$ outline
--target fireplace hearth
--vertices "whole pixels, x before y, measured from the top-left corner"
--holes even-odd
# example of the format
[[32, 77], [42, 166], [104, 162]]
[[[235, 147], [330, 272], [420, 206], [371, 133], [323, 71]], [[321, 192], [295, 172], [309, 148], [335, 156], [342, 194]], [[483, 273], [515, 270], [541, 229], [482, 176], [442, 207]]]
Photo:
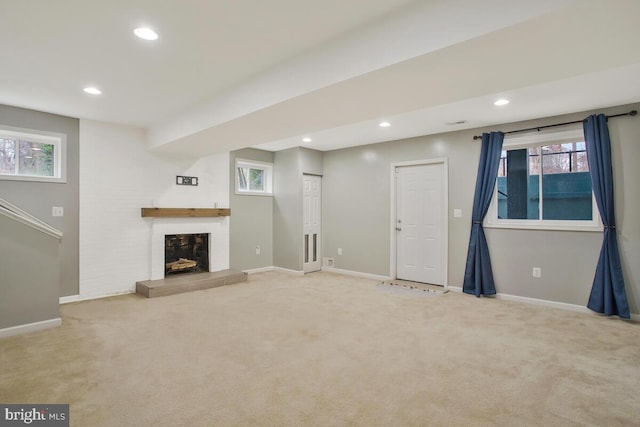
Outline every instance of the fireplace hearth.
[[209, 233], [200, 233], [198, 234], [177, 234], [165, 235], [165, 277], [170, 275], [192, 273], [209, 272]]

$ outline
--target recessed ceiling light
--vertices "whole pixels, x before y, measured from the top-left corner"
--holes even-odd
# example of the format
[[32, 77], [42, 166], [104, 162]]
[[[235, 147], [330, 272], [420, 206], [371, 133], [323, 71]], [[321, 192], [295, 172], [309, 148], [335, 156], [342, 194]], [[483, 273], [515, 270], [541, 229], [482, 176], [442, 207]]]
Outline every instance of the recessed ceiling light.
[[391, 126], [391, 124], [389, 122], [385, 121], [379, 123], [379, 126], [385, 128]]
[[158, 39], [158, 34], [151, 29], [146, 27], [141, 27], [134, 30], [134, 34], [138, 37], [142, 39], [152, 41]]
[[498, 106], [502, 106], [506, 105], [510, 103], [510, 101], [506, 99], [499, 99], [493, 103], [495, 104], [493, 105]]
[[95, 95], [100, 95], [102, 92], [98, 89], [94, 87], [85, 87], [84, 90], [84, 92]]
[[308, 143], [312, 141], [312, 139], [308, 137], [306, 137], [302, 139], [303, 142]]

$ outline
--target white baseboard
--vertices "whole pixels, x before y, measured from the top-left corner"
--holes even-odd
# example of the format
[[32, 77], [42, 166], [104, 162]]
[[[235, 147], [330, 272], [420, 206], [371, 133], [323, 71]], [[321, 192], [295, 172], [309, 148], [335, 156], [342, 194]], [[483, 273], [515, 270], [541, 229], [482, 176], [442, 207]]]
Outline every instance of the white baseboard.
[[74, 295], [62, 297], [59, 298], [59, 304], [64, 304], [76, 302], [92, 300], [105, 298], [135, 293], [135, 290], [130, 290], [108, 294], [102, 295], [82, 296], [84, 295]]
[[[508, 294], [497, 293], [495, 297], [499, 299], [519, 302], [527, 304], [543, 306], [555, 308], [588, 314], [599, 315], [585, 306], [560, 302], [520, 296]], [[448, 289], [454, 292], [462, 292], [462, 287], [457, 287], [449, 286]], [[630, 314], [631, 320], [636, 321], [640, 321], [640, 314]]]
[[276, 271], [280, 272], [294, 275], [299, 276], [304, 276], [304, 271], [298, 271], [274, 266], [272, 271]]
[[376, 280], [384, 281], [390, 278], [387, 276], [376, 275], [367, 273], [357, 272], [358, 271], [345, 270], [331, 267], [327, 267], [323, 266], [320, 271], [323, 271], [341, 274], [371, 279]]
[[284, 273], [299, 276], [304, 276], [304, 271], [300, 271], [294, 270], [278, 267], [272, 266], [267, 266], [269, 267], [264, 267], [252, 269], [241, 270], [249, 275], [258, 273], [276, 271]]
[[73, 295], [69, 296], [59, 297], [59, 304], [65, 304], [82, 300], [80, 296], [81, 295]]
[[62, 318], [56, 318], [37, 322], [0, 329], [0, 338], [4, 338], [28, 333], [47, 329], [60, 326], [62, 323]]
[[573, 304], [527, 297], [520, 296], [508, 294], [497, 293], [495, 298], [499, 299], [511, 301], [521, 302], [526, 304], [543, 306], [561, 309], [571, 311], [585, 313], [594, 313], [586, 307]]
[[253, 274], [265, 272], [275, 271], [273, 266], [268, 266], [270, 267], [263, 267], [259, 268], [242, 270], [244, 272], [250, 275]]
[[[366, 278], [384, 281], [390, 278], [386, 276], [382, 276], [359, 272], [328, 267], [321, 267], [321, 271], [330, 272], [347, 275]], [[305, 274], [304, 271], [299, 271], [278, 267], [272, 266], [268, 266], [270, 267], [265, 267], [253, 269], [243, 270], [246, 274], [252, 274], [272, 271], [276, 271], [280, 272], [294, 275], [298, 276], [302, 276]]]

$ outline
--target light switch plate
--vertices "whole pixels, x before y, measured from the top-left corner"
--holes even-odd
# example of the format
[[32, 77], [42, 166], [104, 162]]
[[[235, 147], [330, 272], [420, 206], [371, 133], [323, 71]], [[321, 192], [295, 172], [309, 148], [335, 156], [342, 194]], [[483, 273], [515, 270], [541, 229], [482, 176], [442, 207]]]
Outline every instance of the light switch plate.
[[55, 217], [63, 217], [64, 215], [64, 208], [62, 207], [52, 207], [52, 216]]
[[453, 212], [453, 216], [457, 218], [463, 217], [462, 216], [462, 209], [454, 209]]

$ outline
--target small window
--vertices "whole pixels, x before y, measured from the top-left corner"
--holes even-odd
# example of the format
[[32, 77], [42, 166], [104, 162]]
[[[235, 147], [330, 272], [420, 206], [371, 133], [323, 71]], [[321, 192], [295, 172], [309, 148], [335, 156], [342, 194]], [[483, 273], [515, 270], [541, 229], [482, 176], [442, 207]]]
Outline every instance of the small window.
[[269, 195], [273, 194], [272, 187], [272, 177], [273, 165], [270, 163], [246, 160], [240, 159], [236, 159], [236, 166], [235, 170], [236, 180], [236, 194]]
[[11, 180], [57, 182], [66, 182], [66, 175], [64, 166], [66, 136], [59, 134], [47, 133], [16, 128], [0, 127], [0, 179]]
[[553, 229], [601, 231], [601, 222], [593, 194], [584, 139], [582, 130], [568, 131], [505, 139], [499, 165], [498, 176], [492, 204], [485, 220], [485, 225], [489, 227]]

